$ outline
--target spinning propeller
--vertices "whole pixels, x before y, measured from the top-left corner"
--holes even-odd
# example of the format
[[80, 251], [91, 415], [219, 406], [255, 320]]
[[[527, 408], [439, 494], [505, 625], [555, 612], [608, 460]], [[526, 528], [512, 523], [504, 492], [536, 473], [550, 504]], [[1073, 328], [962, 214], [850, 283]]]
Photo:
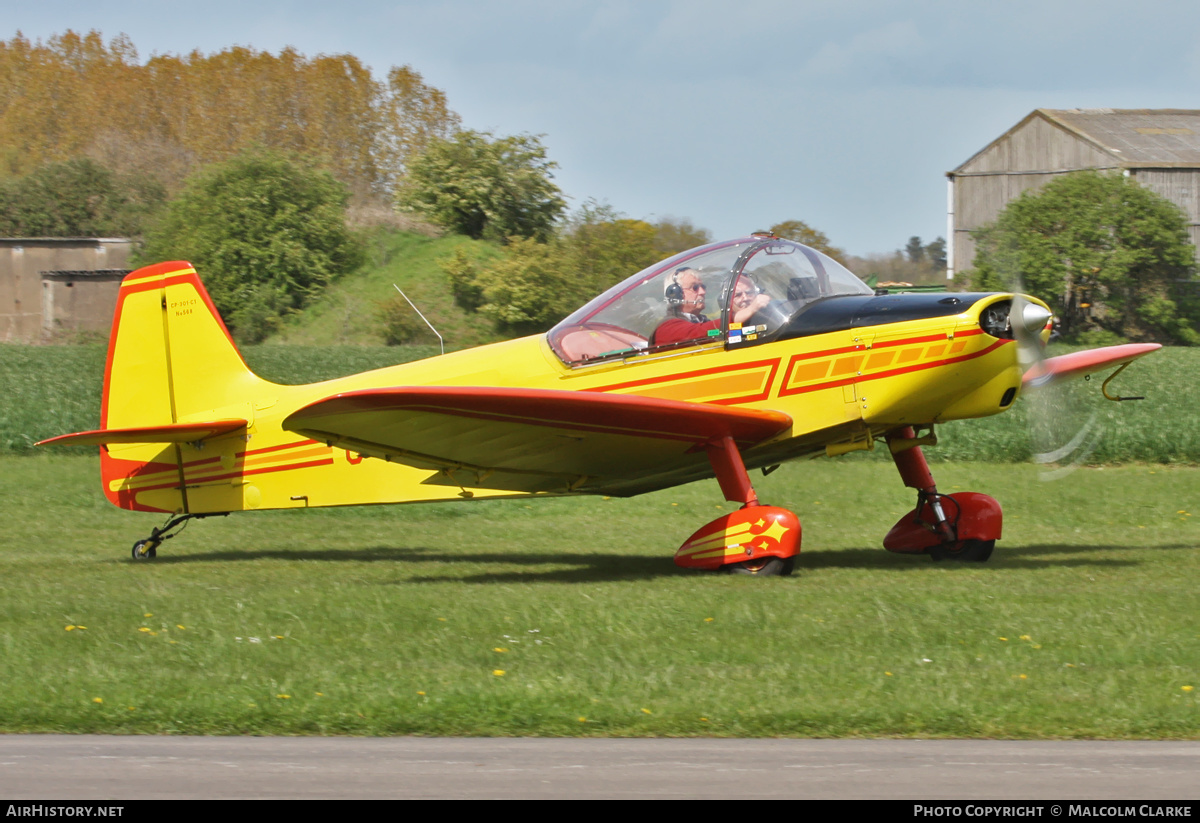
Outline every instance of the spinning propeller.
[[1094, 409], [1090, 409], [1078, 386], [1072, 381], [1055, 381], [1050, 369], [1046, 365], [1046, 329], [1053, 316], [1045, 307], [1028, 299], [1019, 275], [1012, 276], [1014, 295], [1010, 311], [1011, 330], [1018, 347], [1018, 361], [1025, 374], [1041, 375], [1027, 381], [1022, 393], [1022, 403], [1030, 433], [1033, 462], [1039, 466], [1038, 479], [1042, 481], [1057, 480], [1070, 474], [1093, 454], [1105, 432]]

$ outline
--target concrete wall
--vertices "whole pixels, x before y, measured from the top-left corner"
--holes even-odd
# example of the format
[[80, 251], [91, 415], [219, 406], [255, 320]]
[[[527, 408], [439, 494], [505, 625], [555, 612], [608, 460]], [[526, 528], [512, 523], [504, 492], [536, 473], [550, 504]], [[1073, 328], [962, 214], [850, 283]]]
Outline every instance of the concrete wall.
[[132, 241], [121, 238], [0, 238], [0, 341], [29, 343], [50, 341], [59, 336], [79, 331], [105, 332], [109, 329], [122, 274], [130, 268]]

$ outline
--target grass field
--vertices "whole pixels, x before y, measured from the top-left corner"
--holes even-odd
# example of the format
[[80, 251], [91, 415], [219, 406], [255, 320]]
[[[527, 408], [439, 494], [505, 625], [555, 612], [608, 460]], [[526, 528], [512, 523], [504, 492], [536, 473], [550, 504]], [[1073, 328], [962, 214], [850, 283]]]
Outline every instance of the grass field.
[[1200, 468], [1141, 464], [1078, 471], [1061, 483], [1038, 483], [1030, 465], [945, 464], [934, 467], [942, 490], [971, 489], [993, 493], [1006, 507], [1005, 535], [988, 565], [960, 565], [889, 554], [878, 548], [881, 536], [913, 502], [889, 464], [851, 457], [791, 464], [757, 483], [764, 500], [796, 510], [804, 525], [804, 549], [792, 578], [748, 578], [676, 570], [670, 556], [682, 539], [722, 509], [714, 480], [624, 501], [588, 498], [259, 513], [200, 521], [163, 546], [155, 563], [129, 562], [128, 550], [159, 518], [115, 510], [101, 498], [94, 457], [0, 457], [0, 509], [4, 513], [0, 621], [0, 732], [681, 736], [923, 736], [1200, 739], [1200, 632], [1194, 581], [1200, 577]]
[[[880, 452], [792, 464], [755, 482], [764, 501], [796, 510], [804, 526], [804, 548], [793, 578], [753, 579], [678, 570], [670, 555], [691, 532], [727, 508], [713, 480], [630, 500], [586, 498], [257, 513], [200, 521], [163, 546], [155, 563], [133, 564], [127, 552], [160, 518], [115, 510], [101, 497], [94, 449], [33, 456], [34, 440], [97, 426], [104, 348], [0, 346], [0, 575], [0, 732], [686, 736], [872, 736], [1200, 738], [1200, 634], [1193, 581], [1200, 577], [1200, 541], [1193, 515], [1200, 510], [1200, 350], [1168, 349], [1140, 362], [1119, 378], [1117, 392], [1148, 395], [1137, 404], [1102, 401], [1097, 383], [1079, 384], [1107, 435], [1091, 459], [1110, 465], [1081, 469], [1059, 483], [1041, 483], [1028, 463], [1029, 439], [1021, 411], [940, 427], [941, 445], [928, 451], [941, 489], [987, 491], [1006, 508], [1005, 536], [989, 564], [964, 566], [888, 554], [878, 547], [884, 533], [914, 502]], [[264, 345], [244, 351], [251, 368], [276, 382], [305, 383], [431, 355], [430, 347]]]

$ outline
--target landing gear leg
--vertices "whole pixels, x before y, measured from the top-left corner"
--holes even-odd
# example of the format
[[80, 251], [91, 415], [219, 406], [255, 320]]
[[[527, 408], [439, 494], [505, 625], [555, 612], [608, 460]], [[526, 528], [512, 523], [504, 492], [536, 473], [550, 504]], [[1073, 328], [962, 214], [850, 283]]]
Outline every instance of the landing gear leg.
[[162, 542], [175, 536], [185, 527], [188, 521], [213, 516], [227, 516], [228, 512], [220, 513], [182, 514], [172, 515], [162, 527], [153, 528], [151, 534], [148, 538], [139, 540], [133, 545], [131, 556], [134, 561], [144, 561], [154, 559], [157, 554], [157, 549]]
[[791, 574], [795, 556], [800, 550], [801, 530], [798, 518], [790, 511], [780, 508], [760, 505], [736, 445], [730, 436], [715, 439], [706, 445], [706, 451], [725, 498], [742, 506], [738, 511], [721, 516], [694, 533], [677, 551], [674, 562], [681, 567], [713, 570], [722, 569], [733, 573], [760, 576], [781, 576]]
[[986, 561], [990, 556], [996, 540], [1001, 536], [1002, 514], [999, 504], [989, 496], [970, 492], [942, 495], [938, 491], [920, 447], [911, 443], [917, 438], [911, 426], [887, 433], [887, 441], [895, 463], [906, 486], [917, 489], [918, 498], [916, 508], [899, 521], [884, 539], [884, 547], [890, 551], [904, 553], [928, 553], [934, 560], [955, 559], [978, 562]]

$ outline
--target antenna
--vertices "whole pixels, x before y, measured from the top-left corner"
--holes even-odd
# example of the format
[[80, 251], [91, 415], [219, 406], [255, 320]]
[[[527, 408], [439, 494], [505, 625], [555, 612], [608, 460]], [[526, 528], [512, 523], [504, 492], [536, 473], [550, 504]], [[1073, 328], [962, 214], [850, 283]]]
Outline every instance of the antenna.
[[393, 283], [393, 287], [395, 288], [414, 310], [418, 315], [433, 332], [438, 337], [441, 349], [441, 354], [445, 354], [444, 347], [444, 340], [434, 327], [415, 305], [399, 287], [399, 286]]

